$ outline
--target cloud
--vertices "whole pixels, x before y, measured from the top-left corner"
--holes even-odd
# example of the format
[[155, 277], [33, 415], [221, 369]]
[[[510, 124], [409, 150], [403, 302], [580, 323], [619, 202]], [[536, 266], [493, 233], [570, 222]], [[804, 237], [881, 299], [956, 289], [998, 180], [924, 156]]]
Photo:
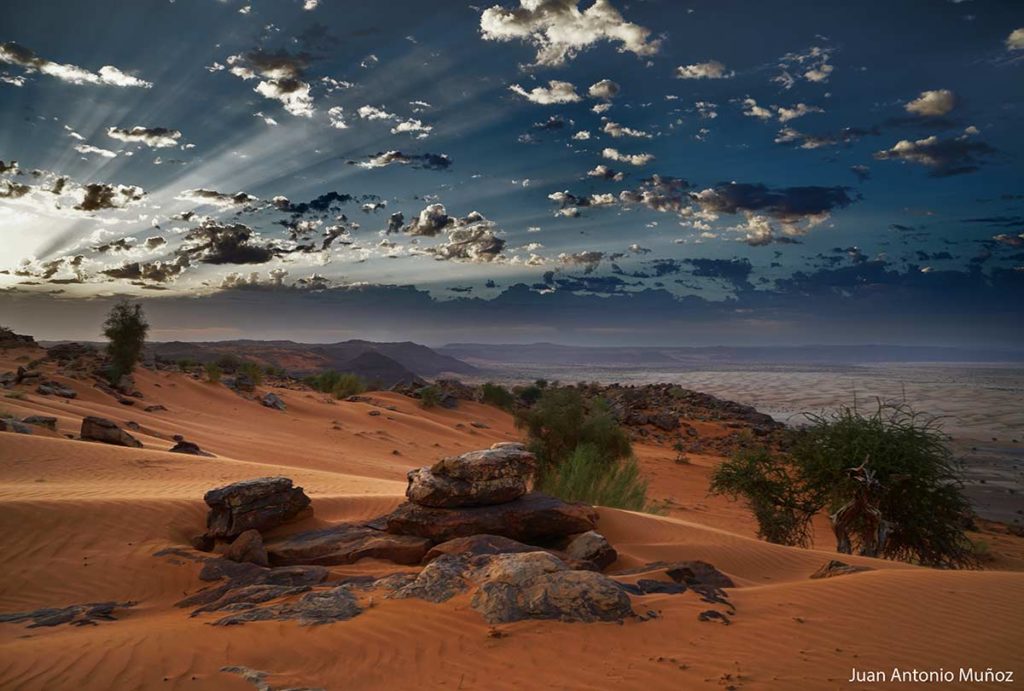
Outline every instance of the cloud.
[[433, 128], [432, 126], [426, 125], [418, 119], [411, 118], [407, 120], [401, 121], [390, 130], [392, 134], [408, 133], [412, 134], [418, 139], [426, 138]]
[[1024, 27], [1015, 29], [1011, 32], [1005, 41], [1006, 50], [1013, 51], [1024, 50]]
[[123, 72], [117, 68], [109, 65], [101, 67], [97, 74], [84, 68], [70, 64], [57, 63], [41, 57], [28, 48], [13, 42], [0, 43], [0, 62], [21, 66], [28, 73], [38, 73], [53, 77], [72, 84], [82, 84], [105, 85], [121, 87], [131, 87], [152, 88], [151, 83]]
[[305, 70], [309, 67], [309, 57], [302, 53], [293, 55], [283, 50], [276, 53], [268, 53], [260, 49], [248, 53], [229, 56], [226, 61], [230, 72], [244, 80], [262, 79], [253, 90], [269, 99], [280, 101], [287, 112], [300, 117], [311, 117], [315, 113], [310, 84], [303, 80]]
[[340, 106], [334, 106], [328, 110], [328, 118], [332, 127], [336, 129], [347, 129], [348, 126], [344, 118], [343, 108]]
[[348, 161], [349, 164], [368, 169], [379, 168], [394, 164], [405, 165], [413, 168], [433, 170], [447, 170], [451, 165], [451, 161], [447, 155], [428, 153], [414, 155], [406, 154], [397, 150], [391, 150], [370, 155], [363, 161]]
[[945, 115], [952, 111], [956, 104], [956, 98], [953, 92], [946, 89], [924, 91], [915, 99], [905, 104], [905, 111], [923, 117], [937, 117]]
[[482, 37], [486, 40], [505, 42], [516, 40], [526, 41], [534, 45], [537, 51], [535, 64], [542, 66], [557, 66], [574, 57], [581, 51], [599, 42], [605, 41], [617, 43], [619, 52], [631, 52], [639, 56], [649, 56], [658, 52], [660, 40], [649, 40], [650, 30], [626, 21], [608, 0], [595, 0], [590, 7], [582, 11], [578, 8], [579, 0], [520, 0], [520, 7], [510, 10], [496, 4], [481, 14], [480, 25]]
[[174, 261], [127, 262], [118, 267], [102, 270], [101, 274], [117, 279], [137, 281], [150, 281], [158, 283], [164, 283], [172, 280], [185, 271], [190, 265], [187, 257], [183, 256]]
[[604, 180], [621, 181], [624, 177], [623, 173], [616, 171], [604, 164], [599, 164], [587, 172], [587, 177], [599, 178]]
[[83, 143], [75, 146], [74, 149], [79, 152], [85, 154], [95, 154], [107, 158], [113, 158], [117, 156], [117, 153], [109, 150]]
[[628, 163], [635, 166], [642, 166], [648, 164], [655, 158], [653, 154], [646, 153], [630, 154], [624, 154], [613, 148], [609, 147], [602, 150], [602, 157], [615, 161]]
[[260, 241], [253, 230], [244, 224], [222, 224], [215, 221], [209, 221], [189, 231], [185, 236], [185, 242], [179, 251], [182, 255], [206, 264], [220, 265], [225, 264], [256, 264], [268, 262], [275, 256], [276, 252], [274, 248]]
[[374, 120], [384, 120], [395, 119], [397, 116], [385, 110], [383, 106], [379, 107], [368, 105], [363, 105], [357, 111], [358, 116], [363, 119]]
[[229, 194], [207, 189], [200, 188], [185, 190], [179, 194], [176, 199], [202, 205], [209, 205], [224, 209], [250, 206], [260, 200], [256, 197], [240, 191], [234, 194]]
[[626, 127], [612, 121], [606, 121], [603, 127], [603, 132], [610, 135], [614, 138], [630, 137], [639, 138], [652, 138], [651, 134], [647, 132]]
[[806, 51], [797, 53], [788, 53], [780, 58], [778, 65], [781, 72], [771, 80], [786, 89], [790, 89], [801, 79], [814, 83], [822, 83], [827, 82], [834, 68], [829, 61], [834, 49], [827, 47], [813, 46]]
[[110, 126], [107, 130], [107, 136], [128, 143], [140, 143], [152, 148], [164, 148], [176, 146], [181, 136], [181, 132], [177, 130], [159, 127], [155, 128], [136, 126], [129, 129]]
[[679, 79], [726, 79], [731, 78], [736, 74], [732, 71], [729, 71], [724, 64], [718, 61], [713, 60], [706, 62], [677, 67], [675, 71], [675, 77]]
[[772, 105], [768, 108], [760, 106], [755, 99], [747, 97], [742, 102], [744, 115], [764, 120], [769, 120], [776, 116], [779, 122], [784, 123], [811, 113], [821, 113], [825, 111], [821, 108], [816, 106], [810, 106], [802, 102], [789, 106]]
[[931, 169], [931, 177], [945, 177], [977, 171], [983, 160], [996, 152], [994, 148], [983, 142], [972, 140], [967, 133], [955, 138], [940, 138], [934, 135], [920, 140], [901, 140], [889, 149], [876, 152], [873, 156], [879, 160], [897, 160], [914, 163]]
[[620, 85], [609, 79], [603, 79], [589, 86], [588, 93], [591, 98], [609, 100], [615, 98], [618, 94], [620, 90]]
[[494, 223], [481, 217], [467, 226], [455, 228], [449, 231], [446, 241], [429, 250], [438, 260], [450, 260], [476, 262], [491, 262], [500, 255], [505, 246], [505, 240], [494, 233]]
[[582, 268], [585, 274], [591, 274], [605, 257], [605, 253], [600, 251], [581, 251], [572, 253], [563, 253], [558, 255], [558, 259], [561, 264], [568, 266], [573, 266]]
[[100, 183], [92, 183], [83, 186], [83, 196], [81, 200], [74, 208], [83, 211], [95, 211], [99, 210], [123, 208], [142, 199], [146, 195], [141, 187]]
[[535, 87], [528, 92], [518, 84], [511, 85], [508, 89], [534, 103], [545, 105], [562, 104], [580, 102], [581, 98], [576, 92], [574, 85], [568, 82], [556, 80], [550, 80], [547, 87]]

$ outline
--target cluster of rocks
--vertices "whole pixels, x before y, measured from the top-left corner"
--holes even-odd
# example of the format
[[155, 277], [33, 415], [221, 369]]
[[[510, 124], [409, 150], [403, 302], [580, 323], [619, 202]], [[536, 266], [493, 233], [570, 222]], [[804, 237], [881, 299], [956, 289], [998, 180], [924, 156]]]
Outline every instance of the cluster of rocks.
[[56, 431], [57, 427], [57, 418], [52, 416], [36, 415], [31, 415], [18, 420], [12, 417], [4, 417], [0, 418], [0, 431], [6, 431], [24, 434], [32, 434], [32, 427], [39, 427], [47, 429], [51, 431]]
[[[281, 537], [264, 538], [266, 532], [311, 513], [311, 503], [304, 491], [282, 476], [237, 482], [208, 492], [203, 498], [209, 508], [206, 531], [191, 541], [196, 550], [168, 549], [160, 554], [201, 562], [200, 580], [218, 582], [180, 601], [179, 606], [195, 608], [193, 614], [222, 613], [215, 624], [228, 625], [271, 619], [293, 619], [305, 624], [321, 624], [356, 617], [374, 592], [395, 599], [417, 598], [437, 603], [468, 593], [471, 607], [492, 624], [539, 618], [583, 622], [649, 618], [656, 613], [636, 615], [632, 598], [651, 594], [674, 594], [693, 590], [705, 601], [729, 604], [720, 588], [734, 585], [724, 574], [703, 563], [661, 564], [611, 577], [602, 572], [618, 560], [613, 546], [595, 530], [598, 514], [591, 506], [563, 501], [529, 489], [536, 459], [518, 443], [499, 443], [490, 448], [441, 459], [432, 466], [415, 469], [408, 474], [407, 501], [385, 516], [363, 523], [344, 523]], [[330, 580], [330, 567], [354, 563], [368, 557], [421, 570]], [[630, 580], [639, 572], [648, 577]]]
[[50, 627], [66, 624], [77, 626], [97, 625], [100, 621], [112, 621], [116, 619], [114, 615], [115, 610], [133, 607], [138, 603], [131, 601], [122, 602], [112, 601], [107, 602], [78, 604], [60, 608], [43, 608], [35, 610], [9, 613], [0, 613], [0, 623], [20, 623], [31, 622], [27, 628]]
[[6, 327], [0, 327], [0, 349], [31, 347], [36, 347], [37, 345], [33, 337], [29, 335], [18, 334]]

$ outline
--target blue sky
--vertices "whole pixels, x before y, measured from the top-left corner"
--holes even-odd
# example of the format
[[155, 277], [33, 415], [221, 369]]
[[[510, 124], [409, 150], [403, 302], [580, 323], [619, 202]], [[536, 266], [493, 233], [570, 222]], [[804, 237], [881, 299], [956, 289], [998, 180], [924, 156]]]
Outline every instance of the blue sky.
[[0, 221], [6, 232], [0, 272], [0, 305], [6, 323], [52, 337], [91, 336], [95, 319], [116, 295], [145, 300], [159, 338], [278, 337], [321, 341], [354, 336], [447, 340], [687, 343], [889, 342], [1011, 345], [1020, 340], [1024, 278], [1024, 136], [1024, 4], [983, 0], [869, 3], [532, 0], [499, 4], [179, 0], [130, 3], [6, 3], [0, 47]]

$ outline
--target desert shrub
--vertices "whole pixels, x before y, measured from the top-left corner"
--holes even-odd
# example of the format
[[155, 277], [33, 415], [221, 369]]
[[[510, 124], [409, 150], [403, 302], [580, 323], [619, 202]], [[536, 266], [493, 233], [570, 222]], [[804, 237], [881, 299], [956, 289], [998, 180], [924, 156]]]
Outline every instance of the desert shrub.
[[604, 454], [595, 444], [585, 443], [576, 447], [567, 459], [541, 476], [536, 486], [543, 491], [566, 500], [579, 501], [611, 507], [642, 511], [650, 509], [647, 499], [647, 482], [642, 476], [634, 458], [628, 457], [609, 462]]
[[[744, 450], [718, 468], [712, 478], [712, 492], [744, 498], [754, 511], [762, 538], [786, 544], [806, 544], [812, 515], [825, 508], [831, 514], [853, 498], [859, 486], [847, 470], [865, 463], [878, 482], [877, 505], [890, 530], [880, 553], [882, 557], [941, 567], [976, 567], [976, 554], [963, 529], [972, 513], [962, 490], [959, 467], [947, 446], [937, 419], [914, 412], [906, 405], [879, 404], [875, 412], [866, 415], [847, 407], [826, 415], [808, 415], [808, 427], [795, 433], [787, 452], [774, 458], [764, 450]], [[854, 550], [859, 546], [854, 525]]]
[[222, 372], [232, 374], [238, 371], [242, 363], [241, 359], [233, 354], [229, 353], [221, 356], [216, 360], [216, 363], [220, 368]]
[[366, 382], [360, 376], [350, 373], [341, 373], [331, 370], [306, 378], [305, 382], [315, 390], [330, 394], [336, 398], [341, 399], [360, 394], [367, 390]]
[[482, 402], [505, 410], [512, 410], [515, 405], [515, 396], [505, 388], [493, 383], [489, 382], [482, 385], [481, 390], [481, 398]]
[[513, 392], [518, 399], [526, 406], [533, 406], [539, 399], [543, 392], [542, 388], [536, 384], [531, 385], [516, 387]]
[[204, 365], [207, 380], [212, 383], [219, 383], [221, 379], [222, 373], [220, 366], [215, 362], [209, 362]]
[[418, 393], [421, 407], [428, 409], [433, 408], [440, 404], [441, 398], [441, 393], [437, 387], [430, 385], [419, 389]]
[[194, 368], [198, 364], [196, 361], [189, 359], [179, 359], [176, 364], [180, 371], [186, 372]]
[[264, 379], [264, 369], [260, 364], [250, 361], [243, 361], [237, 369], [237, 372], [246, 376], [252, 381], [254, 385], [260, 385]]
[[107, 352], [110, 359], [110, 365], [107, 373], [110, 381], [115, 384], [125, 375], [130, 374], [141, 357], [149, 325], [145, 318], [141, 305], [132, 303], [124, 299], [116, 303], [109, 313], [103, 325], [103, 332], [108, 341]]

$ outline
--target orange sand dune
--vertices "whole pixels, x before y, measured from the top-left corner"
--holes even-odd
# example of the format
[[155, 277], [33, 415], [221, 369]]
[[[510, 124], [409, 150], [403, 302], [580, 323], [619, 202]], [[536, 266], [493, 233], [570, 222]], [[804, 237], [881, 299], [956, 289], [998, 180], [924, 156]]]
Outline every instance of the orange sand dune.
[[[573, 624], [539, 621], [502, 625], [499, 639], [462, 596], [440, 606], [416, 600], [380, 600], [356, 619], [313, 628], [277, 621], [216, 628], [172, 604], [200, 587], [197, 565], [152, 556], [202, 530], [205, 509], [200, 497], [209, 488], [239, 479], [280, 473], [293, 478], [312, 497], [316, 515], [286, 531], [341, 520], [366, 519], [386, 512], [401, 500], [406, 469], [450, 454], [517, 437], [510, 416], [493, 408], [463, 402], [458, 410], [422, 410], [414, 401], [395, 394], [371, 394], [377, 404], [329, 402], [316, 393], [274, 389], [289, 403], [287, 412], [274, 411], [215, 386], [174, 374], [139, 372], [137, 379], [146, 399], [129, 408], [79, 382], [67, 380], [81, 395], [69, 402], [29, 394], [25, 400], [3, 399], [0, 407], [17, 415], [58, 415], [58, 434], [0, 434], [0, 613], [107, 600], [138, 600], [115, 621], [92, 627], [26, 628], [24, 624], [0, 624], [0, 689], [253, 689], [240, 675], [219, 671], [229, 665], [264, 671], [272, 688], [304, 686], [332, 689], [606, 689], [846, 689], [851, 669], [995, 667], [1024, 674], [1019, 651], [1024, 628], [1024, 572], [944, 572], [854, 556], [843, 560], [876, 570], [822, 581], [807, 577], [835, 554], [770, 545], [753, 538], [754, 523], [740, 506], [705, 497], [711, 457], [694, 457], [692, 466], [675, 465], [670, 450], [645, 445], [637, 448], [656, 497], [673, 499], [668, 516], [659, 517], [602, 508], [599, 528], [620, 551], [619, 569], [659, 560], [701, 559], [713, 563], [738, 583], [729, 594], [738, 611], [730, 626], [696, 620], [706, 606], [690, 594], [634, 597], [635, 610], [659, 612], [657, 619], [621, 624]], [[142, 450], [69, 440], [87, 413], [140, 424]], [[167, 453], [176, 433], [217, 455], [216, 459]], [[368, 561], [331, 570], [336, 576], [396, 570], [391, 564]], [[165, 404], [166, 412], [144, 413], [141, 405]]]

